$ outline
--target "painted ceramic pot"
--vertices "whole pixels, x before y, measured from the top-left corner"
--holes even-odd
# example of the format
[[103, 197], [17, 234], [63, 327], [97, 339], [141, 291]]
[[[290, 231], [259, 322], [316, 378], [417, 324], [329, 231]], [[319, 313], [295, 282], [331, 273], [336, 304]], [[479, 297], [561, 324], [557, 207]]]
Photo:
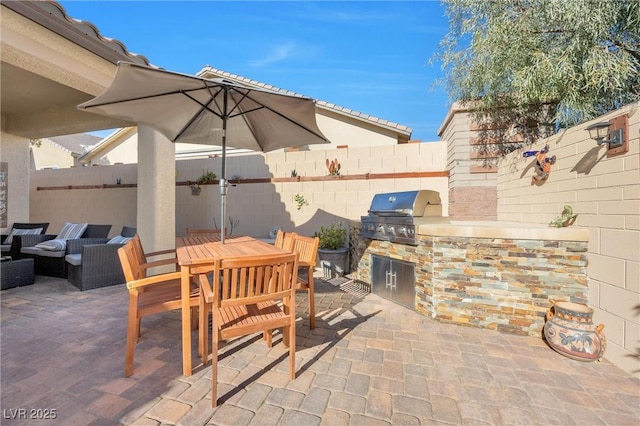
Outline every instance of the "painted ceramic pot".
[[582, 361], [596, 361], [602, 357], [606, 348], [606, 339], [602, 331], [604, 327], [603, 323], [595, 327], [592, 321], [593, 309], [585, 305], [571, 302], [558, 302], [547, 312], [544, 333], [545, 339], [552, 349], [561, 354], [575, 360]]

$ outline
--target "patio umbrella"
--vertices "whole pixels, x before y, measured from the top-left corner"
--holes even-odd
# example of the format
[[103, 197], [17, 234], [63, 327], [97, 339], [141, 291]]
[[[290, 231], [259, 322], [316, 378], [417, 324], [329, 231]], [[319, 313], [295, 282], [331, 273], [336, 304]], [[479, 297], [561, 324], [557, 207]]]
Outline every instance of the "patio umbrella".
[[119, 62], [114, 80], [104, 93], [87, 102], [78, 105], [78, 109], [146, 125], [157, 130], [173, 142], [208, 144], [222, 147], [222, 169], [219, 183], [221, 199], [221, 237], [224, 244], [226, 199], [228, 185], [226, 178], [226, 146], [265, 152], [287, 147], [324, 143], [329, 142], [318, 128], [315, 117], [315, 100], [308, 98], [244, 85], [221, 78], [209, 79], [168, 71], [132, 63]]

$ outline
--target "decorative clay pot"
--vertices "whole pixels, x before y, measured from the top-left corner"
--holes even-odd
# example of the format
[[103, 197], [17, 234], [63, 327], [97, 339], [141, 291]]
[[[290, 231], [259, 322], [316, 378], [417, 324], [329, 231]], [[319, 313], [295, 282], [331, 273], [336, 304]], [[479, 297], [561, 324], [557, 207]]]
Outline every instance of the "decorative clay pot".
[[606, 348], [606, 339], [602, 331], [604, 327], [603, 323], [596, 327], [592, 322], [593, 309], [585, 305], [571, 302], [557, 302], [546, 314], [546, 322], [544, 328], [544, 335], [548, 344], [557, 352], [572, 359], [580, 361], [596, 361], [602, 357]]

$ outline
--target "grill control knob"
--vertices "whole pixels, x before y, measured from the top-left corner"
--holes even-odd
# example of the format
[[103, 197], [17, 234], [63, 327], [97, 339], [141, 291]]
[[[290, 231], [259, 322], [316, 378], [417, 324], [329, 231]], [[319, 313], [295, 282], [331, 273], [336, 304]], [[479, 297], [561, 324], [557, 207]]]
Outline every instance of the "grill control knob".
[[395, 227], [393, 225], [389, 225], [388, 227], [387, 225], [387, 233], [394, 235], [395, 235]]
[[403, 226], [401, 227], [399, 227], [398, 232], [399, 235], [402, 236], [407, 236], [407, 228]]
[[385, 233], [385, 229], [383, 224], [377, 226], [376, 232], [383, 234]]

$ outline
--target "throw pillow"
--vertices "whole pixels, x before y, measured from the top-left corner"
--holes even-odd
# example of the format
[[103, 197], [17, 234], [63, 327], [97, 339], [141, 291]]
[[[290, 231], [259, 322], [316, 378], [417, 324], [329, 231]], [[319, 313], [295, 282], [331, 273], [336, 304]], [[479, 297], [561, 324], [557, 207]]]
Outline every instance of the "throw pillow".
[[65, 222], [65, 223], [62, 229], [56, 237], [56, 239], [66, 240], [69, 239], [79, 239], [85, 231], [88, 225], [87, 223], [73, 223]]
[[133, 238], [131, 237], [125, 237], [121, 235], [119, 235], [114, 237], [107, 242], [107, 244], [125, 244]]
[[35, 247], [45, 250], [52, 251], [62, 251], [66, 250], [66, 239], [52, 239], [35, 245]]
[[12, 229], [11, 232], [4, 242], [3, 243], [8, 245], [12, 244], [13, 236], [18, 235], [37, 235], [41, 234], [43, 229], [41, 228], [25, 229], [21, 229], [17, 228], [19, 229]]

